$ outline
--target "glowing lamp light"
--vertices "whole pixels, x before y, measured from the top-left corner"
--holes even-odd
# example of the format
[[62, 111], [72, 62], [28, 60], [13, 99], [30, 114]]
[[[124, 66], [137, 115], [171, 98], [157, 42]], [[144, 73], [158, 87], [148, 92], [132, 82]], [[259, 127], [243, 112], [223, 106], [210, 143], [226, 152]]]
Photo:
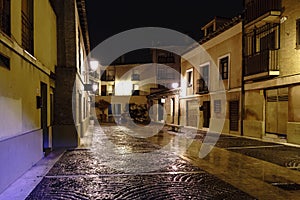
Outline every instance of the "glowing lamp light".
[[98, 89], [98, 85], [97, 84], [93, 84], [92, 87], [92, 89], [94, 92]]
[[178, 88], [179, 84], [177, 83], [172, 83], [172, 87], [173, 89]]
[[161, 103], [165, 103], [166, 99], [165, 101], [165, 98], [162, 98], [161, 101]]
[[99, 63], [97, 60], [91, 60], [90, 63], [90, 67], [91, 71], [96, 71], [98, 69]]

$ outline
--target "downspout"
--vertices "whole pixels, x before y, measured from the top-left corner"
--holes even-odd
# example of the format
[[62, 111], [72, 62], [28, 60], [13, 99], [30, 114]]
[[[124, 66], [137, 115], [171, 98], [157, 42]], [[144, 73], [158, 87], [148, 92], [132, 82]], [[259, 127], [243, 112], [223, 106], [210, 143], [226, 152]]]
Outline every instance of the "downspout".
[[245, 85], [244, 81], [245, 63], [245, 41], [244, 37], [245, 33], [244, 27], [245, 19], [245, 1], [243, 1], [243, 7], [244, 9], [242, 15], [242, 67], [241, 74], [242, 72], [241, 89], [241, 124], [240, 126], [241, 130], [241, 136], [244, 136], [244, 127], [243, 122], [244, 124], [245, 110]]

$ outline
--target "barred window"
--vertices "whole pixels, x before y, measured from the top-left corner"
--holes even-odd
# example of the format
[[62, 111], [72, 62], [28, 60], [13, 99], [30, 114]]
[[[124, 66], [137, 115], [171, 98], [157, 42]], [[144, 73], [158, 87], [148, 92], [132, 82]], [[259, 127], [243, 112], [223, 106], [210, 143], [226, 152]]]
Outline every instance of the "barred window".
[[33, 0], [22, 0], [22, 44], [23, 48], [31, 54], [33, 55]]
[[8, 35], [10, 35], [10, 0], [0, 0], [0, 27], [1, 31]]

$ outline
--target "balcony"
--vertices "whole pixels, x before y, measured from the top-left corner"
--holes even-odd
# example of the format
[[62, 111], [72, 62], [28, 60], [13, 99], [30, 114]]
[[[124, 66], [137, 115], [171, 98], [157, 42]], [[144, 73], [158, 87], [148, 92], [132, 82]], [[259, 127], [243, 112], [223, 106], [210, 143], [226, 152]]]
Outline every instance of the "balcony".
[[140, 74], [132, 74], [131, 79], [133, 81], [140, 81]]
[[205, 94], [209, 93], [208, 87], [206, 81], [205, 83], [204, 79], [197, 79], [197, 83], [196, 94]]
[[99, 73], [95, 72], [90, 72], [89, 75], [91, 79], [97, 79], [95, 80], [99, 79], [100, 76]]
[[110, 76], [102, 75], [101, 77], [101, 81], [114, 81], [115, 80], [115, 76]]
[[279, 75], [278, 56], [278, 50], [266, 50], [245, 58], [245, 64], [244, 79], [245, 81], [250, 80], [261, 79], [266, 78], [270, 78], [274, 76], [278, 76]]
[[279, 18], [281, 14], [282, 8], [282, 0], [253, 0], [248, 3], [247, 3], [245, 11], [245, 27], [247, 28], [250, 26], [254, 26], [259, 27], [260, 25], [259, 26], [260, 23], [279, 22]]

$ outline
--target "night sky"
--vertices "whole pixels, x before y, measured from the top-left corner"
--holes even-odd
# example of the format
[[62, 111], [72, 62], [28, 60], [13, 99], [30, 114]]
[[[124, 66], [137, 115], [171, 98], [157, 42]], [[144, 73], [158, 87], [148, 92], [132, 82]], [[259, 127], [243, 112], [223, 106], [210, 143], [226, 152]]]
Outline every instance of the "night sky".
[[201, 36], [201, 27], [211, 20], [212, 20], [214, 16], [231, 17], [237, 16], [238, 14], [242, 13], [242, 8], [243, 0], [232, 0], [228, 1], [220, 0], [211, 0], [207, 1], [199, 0], [159, 0], [106, 0], [86, 0], [88, 23], [91, 46], [92, 49], [104, 40], [120, 32], [134, 28], [143, 27], [160, 27], [173, 29], [189, 35], [189, 36], [198, 41]]

